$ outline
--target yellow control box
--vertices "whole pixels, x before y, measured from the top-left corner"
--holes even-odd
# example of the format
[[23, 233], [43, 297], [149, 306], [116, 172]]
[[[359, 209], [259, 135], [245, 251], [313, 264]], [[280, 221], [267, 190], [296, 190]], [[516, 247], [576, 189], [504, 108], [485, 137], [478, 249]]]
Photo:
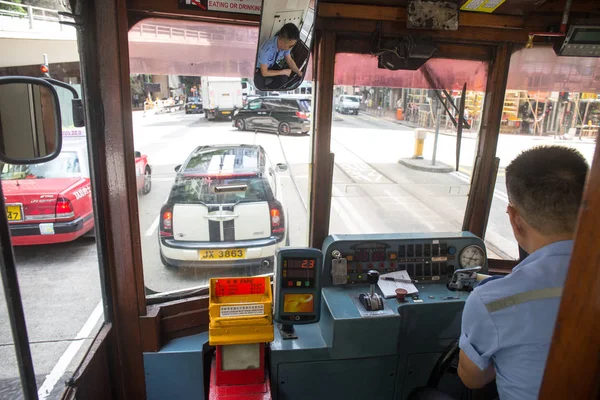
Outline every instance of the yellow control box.
[[269, 277], [210, 278], [209, 318], [209, 345], [226, 345], [271, 342], [274, 338], [274, 332], [272, 316], [272, 291]]

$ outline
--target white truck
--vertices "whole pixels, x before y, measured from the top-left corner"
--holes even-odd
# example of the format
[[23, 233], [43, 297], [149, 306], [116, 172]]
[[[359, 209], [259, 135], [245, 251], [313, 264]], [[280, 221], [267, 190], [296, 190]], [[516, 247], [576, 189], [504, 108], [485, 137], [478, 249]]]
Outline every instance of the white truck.
[[205, 117], [210, 120], [221, 118], [231, 119], [235, 109], [243, 107], [242, 82], [241, 78], [209, 77], [202, 77], [201, 79], [203, 106]]

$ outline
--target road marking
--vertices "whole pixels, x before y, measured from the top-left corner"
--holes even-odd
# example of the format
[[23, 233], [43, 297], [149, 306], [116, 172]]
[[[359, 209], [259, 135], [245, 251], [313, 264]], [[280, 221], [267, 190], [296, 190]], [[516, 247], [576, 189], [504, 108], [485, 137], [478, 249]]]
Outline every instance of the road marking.
[[158, 215], [151, 225], [149, 229], [146, 231], [145, 236], [151, 236], [157, 228], [158, 226], [160, 215]]
[[103, 316], [103, 304], [101, 300], [91, 314], [82, 328], [71, 343], [48, 375], [38, 391], [39, 400], [44, 400], [49, 396], [57, 382], [59, 381], [83, 344], [85, 340], [90, 334], [98, 322]]
[[[462, 172], [457, 172], [455, 171], [451, 173], [451, 174], [465, 182], [469, 184], [471, 183], [471, 181], [470, 177]], [[494, 189], [494, 196], [498, 199], [507, 203], [509, 203], [507, 195], [497, 189]]]

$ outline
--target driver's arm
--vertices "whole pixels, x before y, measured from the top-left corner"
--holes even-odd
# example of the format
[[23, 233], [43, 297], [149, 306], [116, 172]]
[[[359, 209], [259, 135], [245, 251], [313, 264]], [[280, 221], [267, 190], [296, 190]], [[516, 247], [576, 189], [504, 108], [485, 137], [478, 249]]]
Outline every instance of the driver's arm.
[[481, 388], [490, 382], [495, 379], [496, 373], [492, 360], [493, 355], [499, 350], [499, 338], [498, 331], [491, 315], [486, 308], [480, 296], [478, 288], [476, 288], [470, 295], [465, 304], [462, 319], [462, 331], [459, 345], [461, 349], [459, 357], [458, 375], [466, 386], [471, 389]]
[[297, 75], [302, 76], [302, 73], [298, 68], [295, 62], [291, 56], [290, 54], [286, 54], [285, 57], [287, 64], [293, 72], [295, 72]]
[[289, 76], [290, 72], [290, 69], [273, 70], [269, 70], [267, 64], [260, 64], [260, 71], [263, 77], [269, 77], [285, 75]]

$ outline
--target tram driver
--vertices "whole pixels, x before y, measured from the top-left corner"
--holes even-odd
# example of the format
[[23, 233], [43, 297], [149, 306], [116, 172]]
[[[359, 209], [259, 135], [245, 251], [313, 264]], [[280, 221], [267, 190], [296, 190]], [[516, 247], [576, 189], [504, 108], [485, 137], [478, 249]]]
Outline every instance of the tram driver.
[[293, 72], [302, 77], [303, 73], [297, 66], [291, 55], [291, 50], [300, 38], [300, 33], [298, 27], [292, 23], [285, 23], [277, 34], [263, 43], [258, 51], [257, 62], [254, 78], [254, 82], [257, 88], [262, 90], [271, 89], [279, 89], [286, 83]]
[[[468, 297], [463, 311], [458, 373], [463, 383], [470, 389], [483, 388], [495, 379], [500, 399], [534, 400], [538, 398], [565, 281], [572, 251], [578, 213], [589, 167], [585, 159], [577, 150], [560, 146], [541, 146], [522, 152], [506, 169], [506, 183], [509, 202], [507, 212], [516, 240], [529, 255], [506, 276], [495, 276], [482, 281]], [[442, 399], [447, 397], [427, 391], [410, 399]]]

